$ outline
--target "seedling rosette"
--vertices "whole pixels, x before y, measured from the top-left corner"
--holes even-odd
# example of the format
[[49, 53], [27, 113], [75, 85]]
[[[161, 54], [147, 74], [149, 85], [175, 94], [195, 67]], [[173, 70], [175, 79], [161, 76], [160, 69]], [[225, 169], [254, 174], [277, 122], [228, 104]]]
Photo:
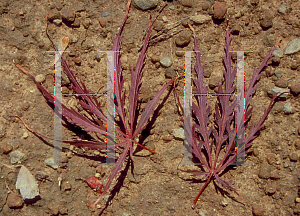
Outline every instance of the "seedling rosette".
[[[122, 73], [120, 56], [121, 40], [121, 35], [128, 16], [131, 0], [128, 0], [126, 15], [117, 36], [114, 39], [112, 49], [113, 57], [108, 67], [112, 68], [109, 80], [114, 92], [114, 96], [110, 102], [115, 108], [116, 116], [120, 119], [115, 123], [109, 120], [100, 107], [100, 103], [95, 95], [90, 95], [90, 92], [82, 81], [78, 81], [73, 72], [69, 67], [65, 59], [61, 56], [62, 66], [64, 71], [68, 77], [72, 85], [73, 90], [75, 94], [79, 94], [78, 99], [81, 106], [85, 112], [80, 112], [72, 108], [69, 108], [62, 103], [62, 116], [66, 118], [71, 123], [81, 127], [88, 132], [93, 132], [98, 135], [107, 136], [108, 140], [114, 136], [116, 140], [115, 145], [110, 145], [100, 140], [83, 140], [61, 141], [79, 147], [85, 147], [98, 150], [117, 149], [122, 150], [111, 172], [103, 189], [101, 184], [95, 183], [95, 179], [87, 181], [91, 187], [95, 188], [103, 194], [89, 207], [91, 207], [98, 203], [108, 191], [112, 183], [122, 168], [127, 156], [133, 161], [133, 152], [135, 144], [155, 154], [155, 150], [148, 149], [134, 140], [145, 128], [154, 111], [156, 105], [159, 101], [161, 96], [168, 86], [174, 82], [176, 78], [171, 80], [160, 89], [151, 101], [148, 101], [145, 108], [140, 116], [137, 107], [141, 85], [142, 71], [146, 54], [147, 46], [149, 41], [151, 30], [151, 18], [149, 29], [135, 68], [131, 68], [131, 82], [128, 99], [129, 101], [127, 108], [129, 114], [126, 114], [124, 84], [124, 79]], [[48, 102], [54, 105], [54, 97], [39, 83], [35, 80], [34, 76], [25, 70], [20, 65], [15, 64], [20, 70], [31, 77]], [[115, 127], [116, 135], [107, 132], [107, 126]], [[46, 27], [46, 32], [53, 45], [57, 49], [49, 35]], [[31, 130], [26, 124], [26, 127], [36, 134], [41, 136], [43, 135]]]

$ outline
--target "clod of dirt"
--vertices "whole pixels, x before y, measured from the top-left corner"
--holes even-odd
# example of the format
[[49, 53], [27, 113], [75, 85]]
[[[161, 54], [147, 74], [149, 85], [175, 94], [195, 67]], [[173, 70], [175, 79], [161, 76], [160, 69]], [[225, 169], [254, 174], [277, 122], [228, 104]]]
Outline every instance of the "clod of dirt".
[[263, 161], [260, 166], [258, 177], [263, 179], [267, 179], [270, 178], [271, 174], [271, 166], [265, 161]]
[[213, 7], [213, 15], [215, 19], [224, 19], [227, 9], [226, 5], [223, 3], [218, 2], [214, 4]]
[[178, 47], [184, 47], [188, 45], [190, 43], [191, 37], [192, 36], [190, 31], [183, 31], [176, 37], [175, 42]]
[[23, 206], [24, 202], [24, 201], [18, 194], [14, 193], [10, 193], [8, 196], [7, 200], [7, 204], [9, 208], [19, 208]]
[[264, 208], [262, 205], [254, 204], [252, 208], [252, 212], [254, 216], [263, 216], [264, 214], [265, 209]]
[[16, 185], [16, 189], [20, 189], [20, 192], [23, 199], [33, 199], [39, 196], [39, 190], [38, 185], [35, 179], [28, 169], [24, 166], [22, 166], [19, 172], [17, 179]]

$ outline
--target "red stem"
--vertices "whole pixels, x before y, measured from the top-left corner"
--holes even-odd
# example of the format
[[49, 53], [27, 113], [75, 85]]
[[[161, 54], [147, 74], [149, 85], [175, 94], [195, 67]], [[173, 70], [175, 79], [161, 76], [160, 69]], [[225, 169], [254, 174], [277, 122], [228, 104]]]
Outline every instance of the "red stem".
[[194, 209], [197, 201], [200, 196], [210, 181], [211, 177], [212, 177], [213, 173], [211, 173], [205, 184], [202, 188], [194, 201], [192, 205], [193, 210]]

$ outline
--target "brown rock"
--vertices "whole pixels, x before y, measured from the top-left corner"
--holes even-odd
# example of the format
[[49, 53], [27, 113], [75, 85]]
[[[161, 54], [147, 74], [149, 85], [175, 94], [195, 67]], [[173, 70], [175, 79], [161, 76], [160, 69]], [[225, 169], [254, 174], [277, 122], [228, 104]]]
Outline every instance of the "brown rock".
[[71, 25], [72, 27], [79, 28], [80, 26], [80, 20], [77, 18], [75, 18], [75, 20]]
[[218, 2], [214, 4], [213, 7], [213, 15], [215, 19], [224, 19], [227, 9], [226, 5], [223, 3]]
[[270, 182], [269, 182], [266, 187], [265, 190], [266, 194], [271, 195], [275, 193], [277, 189], [277, 183], [274, 181]]
[[63, 207], [59, 209], [59, 213], [62, 215], [67, 215], [68, 213], [68, 209], [65, 207]]
[[24, 201], [18, 194], [14, 193], [10, 193], [8, 196], [7, 200], [7, 204], [9, 208], [19, 208], [23, 206], [24, 202]]
[[59, 214], [59, 208], [56, 206], [50, 206], [49, 204], [48, 209], [49, 209], [51, 214], [55, 216]]
[[280, 79], [275, 82], [275, 86], [282, 88], [287, 88], [288, 84], [288, 82], [286, 80]]
[[[296, 149], [299, 150], [300, 148], [300, 140], [298, 139], [297, 139], [294, 144]], [[298, 134], [300, 134], [300, 126], [298, 129]]]
[[48, 17], [48, 20], [51, 22], [56, 19], [61, 19], [61, 17], [60, 13], [57, 9], [54, 9], [50, 10]]
[[298, 95], [300, 92], [300, 83], [296, 84], [294, 84], [290, 86], [290, 89], [293, 94]]
[[210, 89], [214, 89], [216, 86], [217, 88], [220, 82], [220, 78], [218, 77], [211, 77], [209, 80], [209, 87]]
[[13, 146], [9, 144], [5, 143], [4, 143], [2, 144], [1, 145], [1, 149], [3, 153], [3, 154], [7, 154], [11, 152], [13, 150]]
[[74, 22], [75, 18], [75, 11], [72, 9], [65, 7], [61, 10], [61, 16], [63, 20], [64, 21], [70, 23]]
[[294, 152], [289, 155], [291, 161], [292, 161], [296, 162], [298, 159], [298, 157], [297, 153]]
[[106, 26], [106, 20], [101, 18], [99, 21], [100, 24], [102, 28], [105, 28]]
[[267, 29], [272, 27], [273, 25], [273, 18], [271, 14], [270, 15], [270, 11], [265, 11], [264, 18], [262, 19], [260, 23], [261, 27]]
[[175, 41], [176, 45], [180, 47], [184, 47], [188, 45], [190, 42], [192, 36], [190, 31], [183, 31], [176, 37]]
[[71, 190], [71, 184], [67, 181], [66, 181], [62, 183], [62, 187], [64, 191], [68, 191]]
[[267, 179], [270, 178], [271, 174], [271, 166], [265, 161], [263, 161], [260, 166], [258, 177], [263, 179]]
[[81, 65], [81, 61], [80, 57], [78, 57], [74, 59], [74, 63], [77, 65]]
[[253, 215], [258, 216], [263, 216], [265, 210], [263, 206], [262, 205], [254, 204], [252, 208], [252, 211]]
[[153, 25], [154, 30], [159, 31], [161, 31], [163, 29], [164, 25], [165, 24], [161, 21], [156, 21]]
[[192, 7], [193, 4], [193, 0], [182, 0], [182, 6], [191, 7]]
[[177, 75], [175, 70], [173, 69], [175, 68], [173, 68], [169, 67], [171, 68], [166, 68], [165, 73], [165, 77], [168, 78], [175, 78], [176, 76]]

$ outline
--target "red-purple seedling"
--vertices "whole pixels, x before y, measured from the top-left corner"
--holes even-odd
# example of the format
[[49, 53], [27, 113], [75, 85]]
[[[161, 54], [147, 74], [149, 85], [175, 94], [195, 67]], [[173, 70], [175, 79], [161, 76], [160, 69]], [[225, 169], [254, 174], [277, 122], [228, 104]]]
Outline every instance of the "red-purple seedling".
[[[188, 172], [193, 173], [193, 176], [205, 175], [206, 181], [193, 203], [191, 208], [194, 208], [198, 199], [211, 180], [214, 179], [218, 185], [230, 190], [234, 192], [245, 200], [242, 196], [238, 194], [236, 190], [231, 183], [219, 177], [228, 166], [235, 164], [237, 159], [243, 154], [247, 154], [248, 150], [252, 145], [253, 141], [257, 136], [257, 132], [262, 128], [262, 124], [266, 119], [276, 98], [280, 92], [275, 95], [259, 121], [256, 125], [252, 125], [248, 135], [245, 135], [244, 145], [244, 149], [236, 149], [237, 143], [236, 134], [240, 134], [242, 130], [247, 129], [253, 107], [250, 107], [250, 101], [257, 87], [257, 82], [261, 75], [262, 70], [266, 65], [272, 54], [280, 42], [270, 51], [259, 68], [253, 72], [252, 78], [245, 93], [245, 118], [238, 122], [235, 122], [235, 109], [237, 105], [237, 98], [232, 102], [230, 102], [230, 97], [223, 94], [234, 94], [236, 87], [234, 83], [237, 71], [236, 65], [233, 70], [231, 64], [232, 52], [229, 47], [231, 42], [230, 33], [227, 25], [225, 44], [225, 56], [223, 56], [224, 70], [223, 74], [224, 78], [224, 86], [221, 82], [218, 87], [218, 100], [215, 106], [214, 120], [213, 124], [209, 127], [209, 121], [211, 106], [207, 104], [208, 98], [208, 87], [203, 85], [204, 75], [204, 65], [201, 65], [200, 55], [201, 55], [198, 45], [198, 40], [196, 37], [194, 29], [190, 26], [194, 34], [194, 49], [196, 57], [196, 61], [195, 66], [196, 76], [193, 80], [195, 87], [195, 98], [198, 103], [192, 102], [192, 111], [195, 120], [191, 128], [187, 129], [191, 134], [185, 134], [189, 143], [192, 147], [192, 152], [200, 162], [201, 170], [181, 170]], [[220, 154], [222, 149], [224, 152]]]

